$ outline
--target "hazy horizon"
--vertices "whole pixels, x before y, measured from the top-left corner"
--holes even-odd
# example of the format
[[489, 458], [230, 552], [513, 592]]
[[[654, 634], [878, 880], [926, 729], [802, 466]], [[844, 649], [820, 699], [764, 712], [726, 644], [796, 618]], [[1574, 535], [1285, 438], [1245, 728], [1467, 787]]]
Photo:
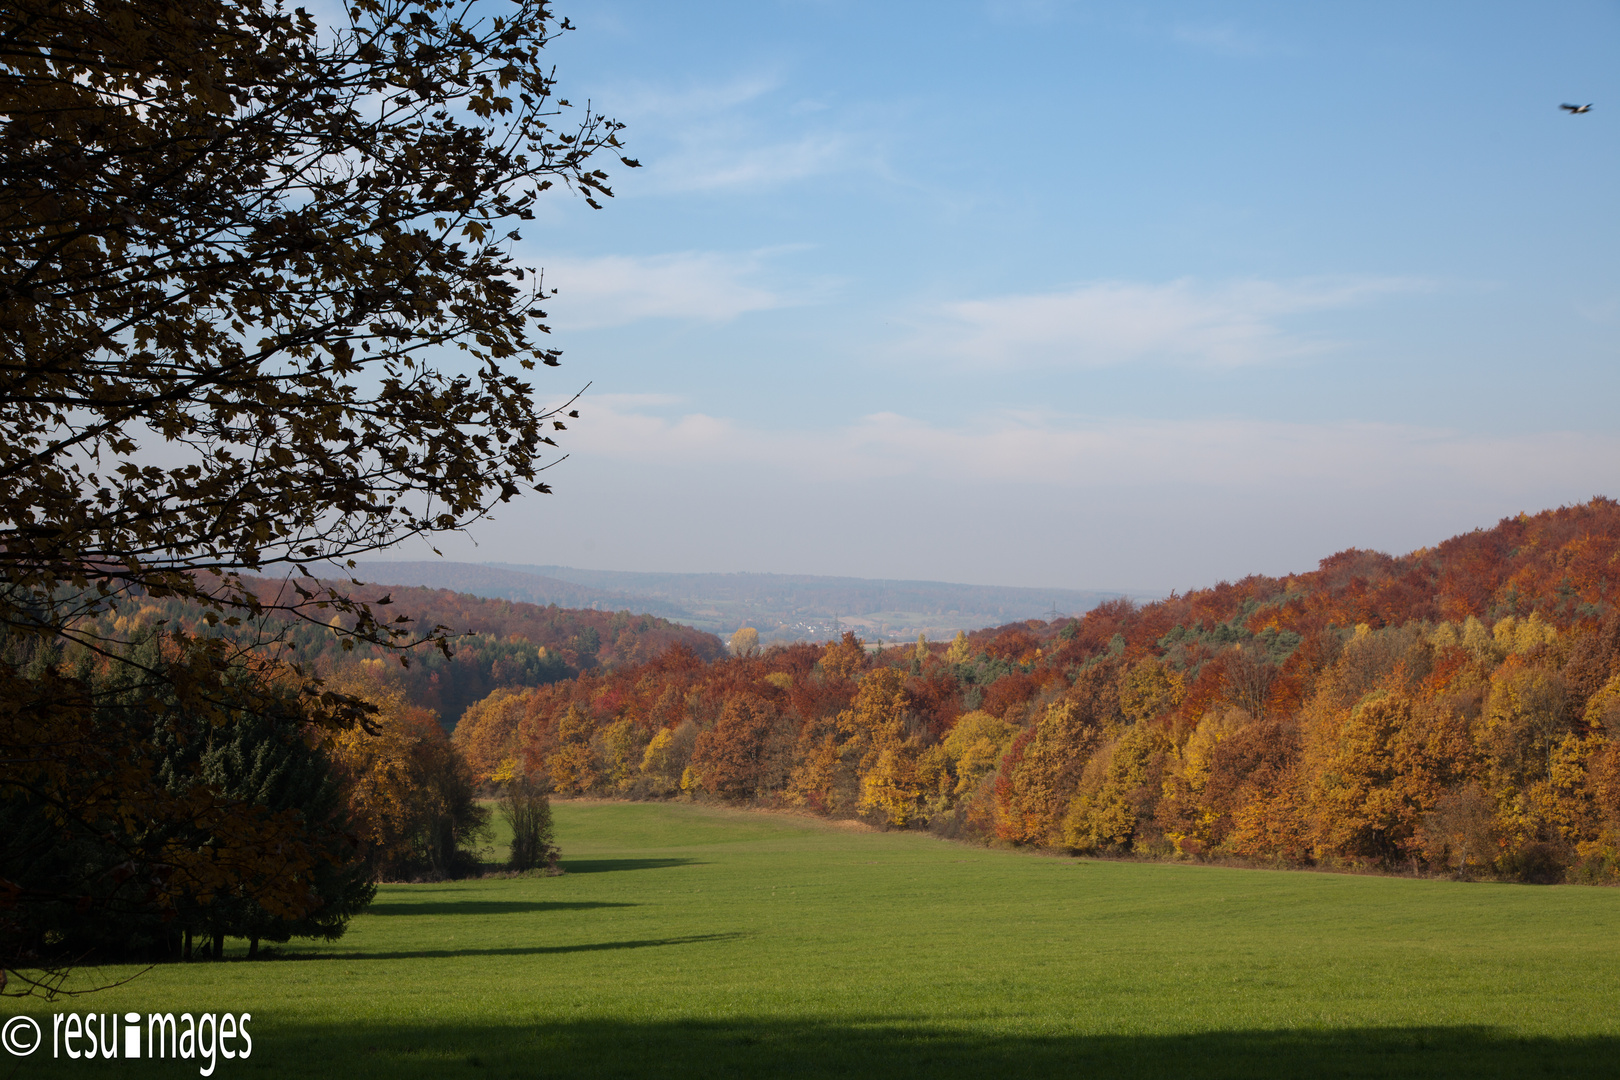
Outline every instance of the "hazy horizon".
[[[1107, 585], [1080, 586], [1058, 585], [1022, 585], [999, 581], [958, 581], [930, 578], [875, 577], [851, 574], [815, 574], [781, 570], [726, 570], [644, 569], [598, 566], [591, 567], [556, 564], [522, 564], [503, 561], [442, 558], [443, 564], [486, 567], [500, 569], [518, 569], [537, 574], [548, 569], [555, 569], [597, 574], [619, 574], [657, 576], [759, 576], [939, 585], [1038, 591], [1044, 589], [1071, 592], [1120, 594], [1138, 598], [1166, 596], [1171, 590]], [[412, 564], [438, 562], [440, 558], [389, 554], [385, 556], [358, 560], [361, 565]]]
[[[676, 565], [660, 565], [655, 553], [644, 566], [580, 566], [551, 563], [525, 563], [512, 560], [476, 558], [485, 551], [485, 545], [456, 536], [440, 536], [434, 541], [444, 554], [436, 554], [424, 544], [403, 544], [360, 562], [367, 564], [440, 562], [445, 564], [499, 568], [522, 567], [533, 573], [549, 568], [608, 574], [738, 576], [746, 575], [840, 579], [873, 582], [887, 581], [972, 587], [1120, 594], [1139, 600], [1161, 598], [1173, 592], [1182, 593], [1257, 574], [1281, 578], [1316, 570], [1321, 561], [1349, 548], [1378, 551], [1396, 557], [1434, 546], [1454, 536], [1493, 527], [1503, 519], [1517, 516], [1516, 512], [1403, 547], [1345, 543], [1296, 564], [1266, 567], [1254, 566], [1202, 580], [1176, 581], [1150, 585], [1083, 582], [1065, 583], [1009, 580], [1017, 575], [1011, 572], [1000, 580], [956, 580], [940, 577], [913, 577], [852, 573], [831, 573], [778, 569], [692, 569]], [[1553, 505], [1522, 510], [1530, 514], [1557, 508]], [[1588, 501], [1581, 498], [1556, 505], [1566, 506]]]

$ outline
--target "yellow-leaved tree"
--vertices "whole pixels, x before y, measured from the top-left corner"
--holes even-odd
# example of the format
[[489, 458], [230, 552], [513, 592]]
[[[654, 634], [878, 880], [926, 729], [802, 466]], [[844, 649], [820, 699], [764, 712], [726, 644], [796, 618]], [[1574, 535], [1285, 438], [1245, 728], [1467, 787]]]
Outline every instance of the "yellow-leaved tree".
[[1145, 723], [1134, 725], [1110, 745], [1103, 747], [1087, 764], [1078, 793], [1070, 803], [1063, 824], [1063, 843], [1077, 850], [1127, 851], [1138, 841], [1138, 831], [1145, 823], [1142, 818], [1152, 787], [1158, 787], [1154, 766], [1168, 746], [1164, 733]]
[[910, 702], [900, 670], [885, 666], [869, 672], [862, 681], [851, 708], [838, 715], [838, 730], [844, 738], [844, 755], [857, 762], [861, 790], [858, 808], [865, 812], [881, 814], [889, 824], [904, 828], [919, 811], [921, 791], [917, 773], [917, 760], [922, 741], [907, 730], [907, 713]]
[[1119, 692], [1120, 708], [1127, 718], [1134, 723], [1145, 723], [1180, 705], [1186, 694], [1185, 680], [1181, 674], [1157, 659], [1148, 658], [1131, 667], [1122, 681]]
[[576, 703], [571, 703], [555, 723], [557, 745], [550, 761], [550, 774], [554, 792], [564, 795], [583, 794], [596, 787], [602, 778], [602, 763], [592, 743], [597, 728], [592, 717]]
[[331, 735], [332, 757], [343, 777], [360, 849], [383, 879], [441, 879], [473, 872], [479, 860], [470, 846], [486, 835], [489, 813], [476, 802], [472, 771], [456, 751], [432, 712], [409, 704], [402, 689], [386, 681], [380, 660], [332, 675], [326, 683], [333, 690], [368, 702], [377, 709], [372, 719], [373, 734], [355, 727]]
[[945, 771], [941, 793], [954, 798], [961, 798], [976, 789], [994, 769], [1016, 732], [1016, 727], [988, 713], [975, 710], [960, 717], [940, 745]]
[[691, 759], [698, 734], [697, 726], [688, 719], [673, 727], [666, 727], [655, 733], [645, 748], [641, 764], [641, 772], [651, 794], [669, 795], [678, 791]]
[[645, 749], [650, 741], [645, 726], [632, 715], [627, 713], [602, 729], [599, 738], [609, 782], [620, 792], [628, 791], [635, 785], [641, 774], [641, 765], [645, 758]]
[[1081, 771], [1102, 736], [1090, 715], [1073, 701], [1060, 701], [1050, 706], [1037, 721], [1015, 739], [1004, 760], [996, 788], [998, 836], [1015, 842], [1043, 844], [1059, 840], [1064, 811], [1079, 781]]
[[1316, 857], [1361, 862], [1389, 862], [1408, 857], [1419, 847], [1414, 835], [1424, 817], [1433, 810], [1445, 793], [1467, 778], [1460, 770], [1467, 758], [1465, 738], [1449, 714], [1418, 706], [1404, 694], [1379, 690], [1349, 710], [1328, 710], [1315, 720], [1308, 732], [1314, 775], [1311, 779], [1312, 824]]
[[819, 665], [822, 672], [827, 678], [835, 680], [854, 680], [869, 665], [870, 659], [862, 643], [853, 632], [845, 632], [839, 641], [828, 645], [823, 650]]
[[744, 657], [750, 657], [756, 655], [759, 650], [759, 635], [757, 629], [750, 627], [743, 627], [735, 632], [730, 639], [730, 651], [733, 656]]

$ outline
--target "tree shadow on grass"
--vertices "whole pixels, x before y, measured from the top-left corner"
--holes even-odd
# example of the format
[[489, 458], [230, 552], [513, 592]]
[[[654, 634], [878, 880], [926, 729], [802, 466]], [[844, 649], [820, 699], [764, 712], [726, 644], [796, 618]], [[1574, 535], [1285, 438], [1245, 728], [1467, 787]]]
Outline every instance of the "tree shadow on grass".
[[533, 912], [570, 911], [640, 906], [627, 902], [614, 902], [514, 901], [469, 899], [419, 902], [404, 902], [385, 900], [367, 908], [366, 914], [381, 916], [469, 916], [515, 914]]
[[1241, 1030], [1168, 1035], [1003, 1035], [899, 1021], [881, 1025], [768, 1019], [647, 1022], [543, 1019], [513, 1024], [436, 1024], [279, 1025], [267, 1017], [253, 1021], [254, 1073], [308, 1077], [386, 1075], [392, 1080], [442, 1080], [446, 1077], [643, 1077], [651, 1080], [866, 1077], [971, 1080], [1014, 1078], [1187, 1078], [1191, 1080], [1250, 1080], [1261, 1077], [1308, 1077], [1315, 1080], [1611, 1076], [1620, 1057], [1620, 1038], [1520, 1037], [1487, 1027], [1416, 1027], [1325, 1030]]
[[481, 948], [476, 947], [410, 950], [290, 952], [276, 955], [276, 961], [340, 961], [422, 959], [489, 956], [526, 956], [652, 948], [732, 940], [748, 936], [741, 933], [719, 933], [665, 938], [557, 945], [521, 946]]
[[654, 869], [688, 865], [702, 865], [696, 859], [676, 858], [599, 859], [575, 859], [563, 858], [558, 865], [568, 874], [584, 874]]

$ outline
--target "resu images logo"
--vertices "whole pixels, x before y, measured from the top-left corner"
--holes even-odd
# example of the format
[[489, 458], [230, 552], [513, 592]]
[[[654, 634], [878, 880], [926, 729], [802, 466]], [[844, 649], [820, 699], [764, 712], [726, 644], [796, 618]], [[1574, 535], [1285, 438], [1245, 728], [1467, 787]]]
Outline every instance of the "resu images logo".
[[8, 1019], [0, 1031], [0, 1042], [13, 1056], [26, 1056], [33, 1053], [42, 1043], [42, 1034], [38, 1024], [31, 1017], [18, 1015]]
[[[247, 1028], [252, 1014], [212, 1013], [148, 1014], [143, 1027], [142, 1014], [131, 1012], [122, 1014], [58, 1013], [51, 1017], [51, 1057], [77, 1060], [145, 1058], [197, 1062], [200, 1076], [210, 1077], [221, 1060], [246, 1060], [252, 1053], [252, 1040]], [[0, 1038], [6, 1050], [15, 1057], [28, 1057], [44, 1044], [40, 1023], [30, 1016], [14, 1016], [5, 1022]]]

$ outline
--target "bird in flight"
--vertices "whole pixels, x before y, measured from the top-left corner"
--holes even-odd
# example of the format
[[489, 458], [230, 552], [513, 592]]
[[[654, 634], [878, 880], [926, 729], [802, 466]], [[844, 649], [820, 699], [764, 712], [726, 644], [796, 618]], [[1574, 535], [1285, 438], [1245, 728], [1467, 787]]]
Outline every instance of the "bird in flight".
[[1592, 104], [1580, 105], [1580, 106], [1564, 103], [1560, 107], [1572, 114], [1581, 114], [1590, 112], [1592, 108]]

